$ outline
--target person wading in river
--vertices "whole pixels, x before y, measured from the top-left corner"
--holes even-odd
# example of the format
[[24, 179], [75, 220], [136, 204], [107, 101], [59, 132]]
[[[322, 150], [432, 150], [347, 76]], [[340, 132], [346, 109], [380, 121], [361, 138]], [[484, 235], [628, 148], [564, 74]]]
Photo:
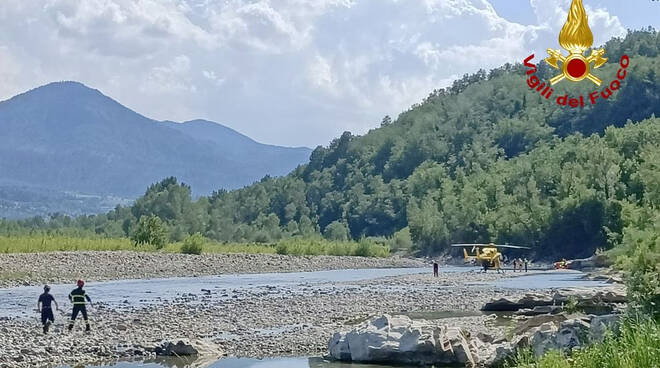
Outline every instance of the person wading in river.
[[436, 260], [435, 262], [434, 260], [433, 265], [433, 271], [434, 277], [438, 277], [439, 275], [439, 266]]
[[43, 333], [47, 335], [50, 325], [50, 324], [54, 323], [54, 316], [51, 303], [54, 303], [57, 310], [59, 310], [59, 307], [53, 296], [49, 292], [51, 287], [45, 284], [43, 294], [40, 295], [37, 304], [37, 308], [41, 315], [41, 320], [43, 327]]
[[69, 295], [69, 299], [73, 305], [73, 309], [70, 323], [67, 330], [72, 331], [74, 324], [76, 318], [79, 313], [82, 313], [83, 318], [85, 321], [86, 326], [85, 331], [91, 331], [86, 308], [86, 303], [89, 302], [91, 306], [91, 300], [90, 298], [83, 289], [84, 284], [84, 280], [77, 280], [77, 288], [72, 291]]

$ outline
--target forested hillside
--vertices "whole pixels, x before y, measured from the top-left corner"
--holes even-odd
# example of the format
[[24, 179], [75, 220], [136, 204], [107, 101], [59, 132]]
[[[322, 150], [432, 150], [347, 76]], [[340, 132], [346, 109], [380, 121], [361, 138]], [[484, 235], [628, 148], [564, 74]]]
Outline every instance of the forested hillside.
[[[539, 257], [588, 256], [598, 249], [620, 243], [630, 226], [640, 229], [656, 220], [660, 201], [660, 119], [654, 117], [660, 113], [660, 38], [655, 30], [631, 32], [625, 39], [613, 39], [604, 46], [610, 62], [595, 72], [608, 83], [616, 73], [622, 54], [630, 55], [628, 74], [621, 88], [609, 100], [581, 109], [571, 109], [546, 100], [527, 86], [524, 65], [507, 65], [489, 72], [481, 71], [458, 80], [449, 88], [434, 91], [430, 96], [395, 119], [384, 118], [381, 127], [359, 137], [346, 132], [327, 146], [314, 149], [309, 162], [283, 178], [266, 178], [248, 188], [219, 192], [192, 202], [189, 187], [171, 178], [152, 186], [132, 207], [120, 207], [106, 215], [73, 219], [58, 216], [47, 222], [35, 219], [21, 222], [3, 222], [0, 226], [3, 232], [19, 232], [22, 227], [83, 231], [110, 236], [130, 236], [141, 217], [154, 214], [163, 220], [173, 241], [195, 231], [218, 241], [270, 242], [288, 236], [313, 236], [320, 233], [330, 238], [392, 237], [403, 245], [411, 241], [423, 253], [439, 252], [452, 242], [493, 241], [532, 245]], [[563, 84], [554, 89], [587, 95], [595, 89], [591, 83]], [[545, 81], [555, 73], [536, 56], [540, 75]]]

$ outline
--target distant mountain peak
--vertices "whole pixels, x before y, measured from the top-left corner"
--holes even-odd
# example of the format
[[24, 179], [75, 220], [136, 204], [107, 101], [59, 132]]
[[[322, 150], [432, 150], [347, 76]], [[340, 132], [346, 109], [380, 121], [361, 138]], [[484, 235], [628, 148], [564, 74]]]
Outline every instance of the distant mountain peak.
[[54, 82], [51, 82], [41, 86], [34, 88], [16, 96], [29, 95], [35, 93], [39, 93], [56, 91], [60, 92], [65, 91], [83, 93], [88, 93], [96, 95], [103, 95], [99, 90], [89, 87], [84, 84], [80, 82], [74, 81], [58, 81]]
[[75, 81], [61, 81], [47, 84], [23, 93], [0, 103], [0, 170], [3, 180], [26, 186], [36, 186], [50, 190], [79, 192], [97, 195], [115, 195], [125, 197], [135, 197], [151, 184], [165, 177], [174, 176], [190, 185], [196, 194], [204, 194], [220, 189], [235, 189], [252, 183], [267, 175], [275, 176], [284, 175], [308, 160], [311, 150], [265, 145], [221, 124], [201, 119], [181, 123], [161, 122], [148, 118], [126, 107], [100, 91]]

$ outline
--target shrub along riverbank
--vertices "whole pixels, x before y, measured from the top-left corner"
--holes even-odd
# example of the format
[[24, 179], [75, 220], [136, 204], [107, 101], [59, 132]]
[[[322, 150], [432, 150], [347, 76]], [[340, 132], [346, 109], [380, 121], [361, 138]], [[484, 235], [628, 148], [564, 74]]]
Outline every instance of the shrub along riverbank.
[[371, 240], [349, 241], [331, 241], [320, 238], [291, 238], [272, 244], [238, 243], [222, 243], [210, 241], [198, 235], [193, 235], [180, 242], [167, 244], [160, 248], [149, 244], [141, 244], [137, 245], [129, 238], [105, 238], [38, 235], [25, 235], [23, 236], [0, 236], [0, 252], [7, 253], [28, 253], [66, 251], [119, 251], [124, 250], [131, 251], [183, 253], [239, 253], [258, 254], [309, 255], [357, 256], [372, 257], [386, 257], [390, 255], [389, 246]]
[[508, 367], [527, 368], [649, 368], [660, 367], [660, 324], [652, 319], [632, 319], [624, 322], [618, 334], [611, 333], [606, 336], [603, 342], [574, 352], [568, 357], [563, 356], [560, 352], [554, 351], [547, 353], [538, 359], [529, 351], [522, 352]]

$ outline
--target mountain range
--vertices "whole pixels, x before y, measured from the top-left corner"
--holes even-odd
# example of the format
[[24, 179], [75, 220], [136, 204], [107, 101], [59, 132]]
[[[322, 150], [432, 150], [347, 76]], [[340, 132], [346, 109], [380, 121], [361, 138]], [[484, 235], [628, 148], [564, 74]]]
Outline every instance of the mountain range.
[[74, 214], [99, 211], [122, 201], [107, 198], [130, 199], [142, 194], [147, 186], [165, 177], [174, 176], [190, 186], [197, 196], [221, 189], [236, 189], [252, 183], [267, 175], [274, 176], [284, 175], [308, 160], [311, 150], [304, 147], [293, 148], [262, 144], [221, 124], [203, 120], [194, 120], [181, 123], [150, 119], [122, 105], [99, 91], [77, 82], [55, 82], [26, 92], [0, 103], [0, 213], [0, 217], [17, 217], [58, 211]]

